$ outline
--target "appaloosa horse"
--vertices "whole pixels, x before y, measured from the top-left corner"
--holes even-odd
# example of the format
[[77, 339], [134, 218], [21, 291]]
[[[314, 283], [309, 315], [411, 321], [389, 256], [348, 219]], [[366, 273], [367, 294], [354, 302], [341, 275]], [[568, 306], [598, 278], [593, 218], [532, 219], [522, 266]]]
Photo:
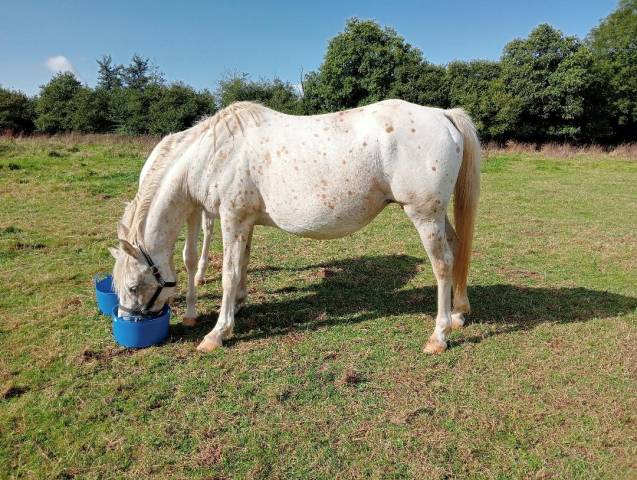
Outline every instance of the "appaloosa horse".
[[[174, 247], [184, 221], [189, 227], [183, 256], [188, 274], [187, 308], [183, 324], [194, 325], [196, 317], [196, 295], [197, 239], [204, 209], [208, 218], [219, 218], [223, 243], [222, 301], [216, 327], [204, 337], [197, 349], [207, 352], [222, 345], [222, 340], [232, 335], [235, 313], [246, 298], [246, 273], [254, 225], [274, 226], [297, 235], [320, 239], [338, 238], [352, 233], [367, 225], [388, 203], [398, 203], [415, 225], [432, 264], [438, 287], [438, 310], [435, 329], [423, 350], [430, 353], [445, 351], [448, 330], [464, 325], [464, 314], [469, 312], [467, 277], [479, 192], [480, 146], [471, 119], [460, 109], [446, 110], [424, 107], [397, 100], [388, 100], [360, 108], [329, 114], [310, 116], [289, 116], [249, 102], [236, 103], [185, 131], [165, 137], [153, 150], [135, 199], [128, 206], [118, 227], [120, 248], [111, 250], [116, 259], [113, 275], [122, 313], [147, 314], [160, 310], [175, 292]], [[453, 192], [455, 229], [451, 226], [446, 213]], [[453, 283], [453, 310], [450, 302]]]

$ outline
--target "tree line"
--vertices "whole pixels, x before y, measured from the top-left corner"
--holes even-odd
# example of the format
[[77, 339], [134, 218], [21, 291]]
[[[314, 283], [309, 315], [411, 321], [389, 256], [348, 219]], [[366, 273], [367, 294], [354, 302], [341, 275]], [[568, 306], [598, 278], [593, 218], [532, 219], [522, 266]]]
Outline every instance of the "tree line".
[[38, 96], [29, 97], [18, 91], [0, 88], [0, 131], [53, 133], [74, 131], [91, 133], [164, 134], [185, 129], [201, 117], [211, 114], [235, 101], [253, 100], [285, 113], [314, 114], [356, 107], [389, 98], [399, 98], [419, 104], [448, 108], [460, 106], [469, 111], [476, 123], [482, 139], [496, 141], [603, 143], [633, 142], [637, 140], [637, 0], [621, 0], [616, 10], [604, 19], [583, 39], [567, 35], [547, 24], [538, 25], [526, 38], [514, 39], [505, 46], [498, 61], [455, 61], [443, 66], [428, 62], [420, 50], [407, 43], [396, 31], [369, 20], [349, 19], [343, 31], [330, 40], [322, 63], [317, 70], [304, 75], [300, 88], [282, 80], [253, 80], [245, 73], [230, 75], [219, 81], [215, 91], [197, 90], [181, 82], [167, 83], [159, 69], [147, 58], [135, 54], [128, 65], [115, 64], [109, 55], [98, 59], [98, 81], [95, 89], [84, 85], [71, 73], [59, 73], [41, 87]]

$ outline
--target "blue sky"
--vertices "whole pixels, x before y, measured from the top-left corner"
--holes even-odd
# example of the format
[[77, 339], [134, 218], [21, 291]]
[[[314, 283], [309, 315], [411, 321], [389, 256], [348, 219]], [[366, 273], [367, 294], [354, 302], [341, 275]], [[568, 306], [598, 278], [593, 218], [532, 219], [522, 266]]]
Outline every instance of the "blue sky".
[[127, 1], [114, 0], [88, 1], [52, 0], [46, 1], [0, 0], [0, 85], [33, 94], [52, 76], [51, 69], [72, 68], [84, 82], [94, 86], [96, 79], [96, 58], [109, 52], [117, 63], [126, 63], [135, 52], [150, 57], [171, 81], [181, 80], [198, 88], [212, 88], [224, 73], [238, 71], [250, 73], [255, 78], [276, 76], [294, 83], [299, 83], [301, 73], [316, 69], [321, 62], [328, 40], [343, 29], [346, 19], [350, 17], [368, 18], [393, 27], [411, 44], [421, 49], [428, 60], [441, 64], [457, 59], [498, 59], [504, 45], [513, 38], [526, 36], [533, 27], [542, 22], [548, 22], [568, 34], [582, 37], [617, 6], [616, 0], [556, 0], [514, 1], [510, 0], [398, 1], [277, 1]]

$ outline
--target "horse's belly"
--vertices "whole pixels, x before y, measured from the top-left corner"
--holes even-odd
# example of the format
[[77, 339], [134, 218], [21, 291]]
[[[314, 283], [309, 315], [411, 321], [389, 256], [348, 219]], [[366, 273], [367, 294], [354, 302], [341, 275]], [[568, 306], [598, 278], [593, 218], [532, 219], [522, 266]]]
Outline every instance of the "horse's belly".
[[282, 202], [266, 206], [266, 215], [273, 225], [283, 230], [300, 236], [319, 239], [325, 239], [338, 238], [351, 234], [367, 225], [387, 204], [385, 196], [378, 192], [362, 195], [356, 195], [352, 194], [337, 198], [327, 198], [317, 201], [311, 198], [300, 202]]

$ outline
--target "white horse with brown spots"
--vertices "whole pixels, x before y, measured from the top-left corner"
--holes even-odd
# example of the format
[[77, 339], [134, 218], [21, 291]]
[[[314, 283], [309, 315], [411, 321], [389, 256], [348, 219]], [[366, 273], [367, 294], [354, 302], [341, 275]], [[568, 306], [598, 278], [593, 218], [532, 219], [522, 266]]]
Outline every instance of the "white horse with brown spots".
[[[184, 221], [189, 225], [184, 255], [188, 278], [187, 310], [183, 323], [193, 325], [196, 317], [196, 292], [197, 240], [203, 209], [210, 218], [219, 218], [223, 243], [222, 300], [217, 324], [197, 348], [209, 352], [233, 334], [235, 312], [246, 299], [246, 273], [254, 225], [274, 226], [297, 235], [320, 239], [338, 238], [352, 233], [367, 225], [388, 203], [399, 203], [416, 227], [432, 264], [438, 285], [438, 309], [435, 329], [423, 350], [433, 353], [445, 350], [448, 330], [461, 326], [469, 309], [466, 285], [479, 192], [480, 146], [471, 120], [461, 109], [447, 110], [424, 107], [397, 100], [388, 100], [361, 108], [330, 114], [301, 117], [282, 114], [253, 103], [236, 103], [183, 132], [166, 137], [153, 151], [155, 158], [117, 229], [121, 248], [112, 250], [115, 257], [114, 280], [122, 308], [135, 311], [159, 311], [175, 292], [175, 287], [158, 288], [158, 283], [175, 280], [173, 257], [176, 240]], [[455, 196], [454, 207], [455, 230], [446, 215], [452, 192]], [[450, 300], [453, 283], [453, 308]]]

